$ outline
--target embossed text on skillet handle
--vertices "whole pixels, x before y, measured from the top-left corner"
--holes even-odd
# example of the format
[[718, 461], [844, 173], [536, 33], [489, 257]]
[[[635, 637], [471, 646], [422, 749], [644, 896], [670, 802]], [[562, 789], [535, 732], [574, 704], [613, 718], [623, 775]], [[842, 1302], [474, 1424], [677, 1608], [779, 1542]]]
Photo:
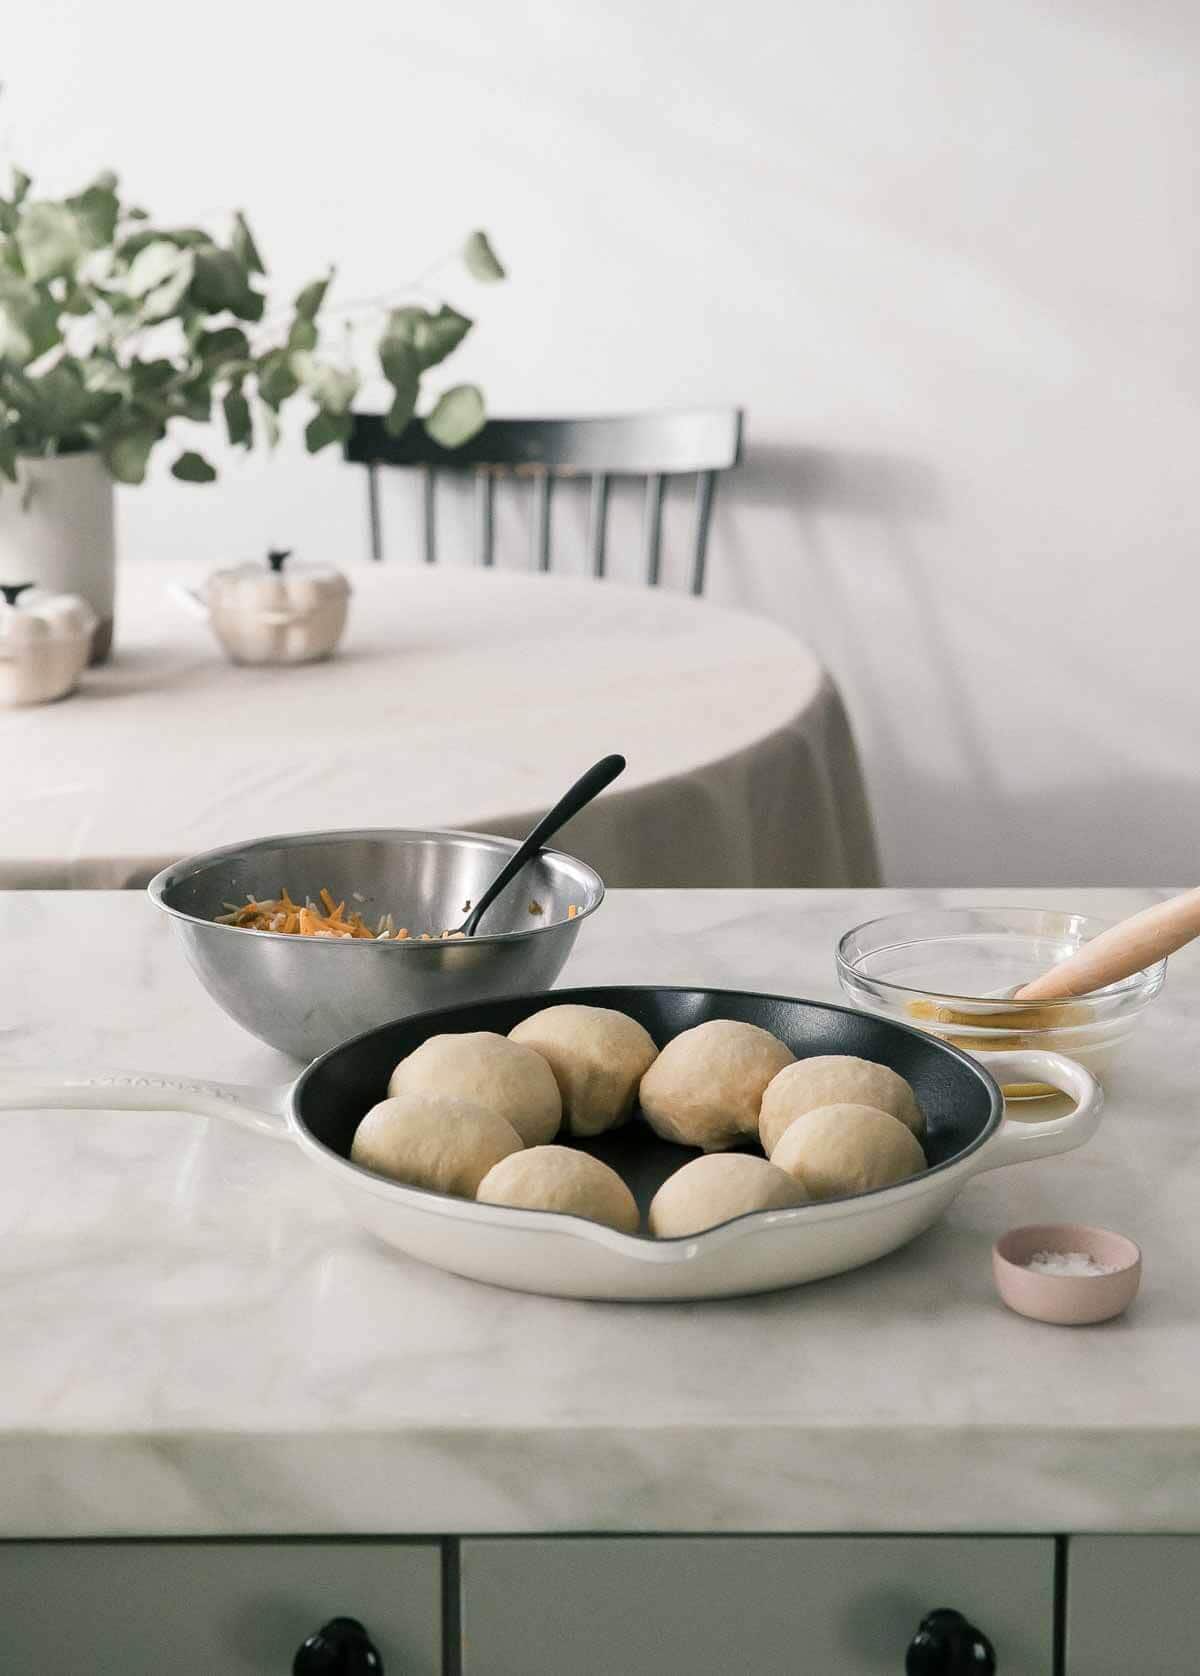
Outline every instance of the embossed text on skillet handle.
[[195, 1078], [136, 1072], [65, 1073], [39, 1068], [0, 1071], [0, 1110], [71, 1109], [178, 1111], [225, 1118], [251, 1130], [282, 1139], [287, 1133], [286, 1109], [290, 1090], [286, 1087], [251, 1087]]

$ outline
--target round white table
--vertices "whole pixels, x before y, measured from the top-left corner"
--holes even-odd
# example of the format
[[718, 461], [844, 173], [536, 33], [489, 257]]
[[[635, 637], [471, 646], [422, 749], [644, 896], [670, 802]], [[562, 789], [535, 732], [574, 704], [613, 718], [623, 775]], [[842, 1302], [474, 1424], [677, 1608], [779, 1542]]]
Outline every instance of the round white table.
[[626, 754], [629, 768], [615, 787], [562, 831], [561, 846], [587, 858], [613, 886], [862, 886], [877, 882], [877, 862], [862, 780], [842, 703], [826, 673], [805, 645], [772, 623], [669, 593], [585, 580], [462, 569], [356, 565], [349, 625], [338, 655], [323, 664], [246, 669], [228, 664], [205, 622], [188, 616], [167, 592], [170, 582], [197, 583], [202, 573], [167, 561], [121, 566], [115, 658], [60, 704], [0, 712], [5, 791], [0, 826], [0, 888], [135, 886], [181, 855], [270, 833], [361, 826], [446, 826], [520, 836], [590, 762], [613, 750]]

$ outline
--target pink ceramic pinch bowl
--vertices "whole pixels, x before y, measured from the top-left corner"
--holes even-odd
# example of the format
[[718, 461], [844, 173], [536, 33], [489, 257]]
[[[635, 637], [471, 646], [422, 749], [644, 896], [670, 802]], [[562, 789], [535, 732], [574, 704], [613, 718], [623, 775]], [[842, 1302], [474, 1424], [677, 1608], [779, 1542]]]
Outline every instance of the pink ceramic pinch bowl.
[[[1021, 1226], [1006, 1233], [993, 1247], [993, 1274], [1000, 1297], [1009, 1308], [1032, 1319], [1059, 1325], [1084, 1325], [1108, 1320], [1122, 1313], [1134, 1299], [1140, 1286], [1142, 1259], [1139, 1247], [1127, 1237], [1102, 1228], [1073, 1224]], [[1084, 1253], [1112, 1272], [1096, 1275], [1062, 1274], [1032, 1270], [1024, 1265], [1038, 1252]]]

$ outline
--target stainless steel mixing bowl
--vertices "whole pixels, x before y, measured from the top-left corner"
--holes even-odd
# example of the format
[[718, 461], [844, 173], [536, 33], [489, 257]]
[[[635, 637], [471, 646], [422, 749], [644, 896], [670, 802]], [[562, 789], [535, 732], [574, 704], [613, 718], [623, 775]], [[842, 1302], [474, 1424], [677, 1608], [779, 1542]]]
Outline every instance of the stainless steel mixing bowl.
[[[484, 932], [470, 939], [439, 940], [439, 931], [462, 924], [467, 909], [518, 846], [516, 840], [456, 831], [376, 828], [269, 837], [183, 859], [159, 873], [148, 885], [149, 897], [173, 920], [193, 969], [214, 1000], [244, 1028], [285, 1053], [308, 1060], [361, 1031], [424, 1010], [551, 987], [560, 974], [584, 920], [601, 906], [604, 883], [590, 866], [561, 852], [545, 850], [523, 870], [483, 918]], [[388, 911], [414, 935], [402, 942], [318, 938], [245, 930], [215, 923], [216, 917], [249, 897], [275, 899], [285, 887], [295, 900], [316, 899], [323, 887], [373, 923]]]

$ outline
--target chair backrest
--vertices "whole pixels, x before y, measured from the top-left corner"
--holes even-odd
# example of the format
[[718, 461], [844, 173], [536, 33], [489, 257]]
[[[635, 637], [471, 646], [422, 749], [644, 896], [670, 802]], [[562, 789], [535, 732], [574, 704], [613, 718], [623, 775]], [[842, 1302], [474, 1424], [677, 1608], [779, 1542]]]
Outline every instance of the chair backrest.
[[423, 471], [423, 529], [425, 562], [437, 561], [436, 486], [438, 472], [475, 473], [475, 556], [484, 567], [494, 564], [493, 496], [495, 479], [510, 476], [529, 479], [532, 493], [531, 550], [533, 568], [546, 572], [551, 567], [551, 496], [555, 477], [589, 477], [591, 486], [588, 529], [588, 561], [593, 576], [604, 576], [609, 486], [613, 477], [645, 478], [642, 543], [645, 578], [652, 587], [660, 581], [662, 508], [666, 477], [691, 474], [696, 477], [691, 543], [690, 591], [700, 595], [704, 585], [708, 534], [717, 473], [739, 463], [743, 415], [737, 408], [573, 419], [493, 419], [465, 446], [450, 451], [435, 443], [416, 420], [395, 438], [387, 433], [382, 415], [355, 415], [345, 458], [367, 467], [372, 558], [382, 560], [383, 544], [378, 477], [380, 466], [418, 467]]

